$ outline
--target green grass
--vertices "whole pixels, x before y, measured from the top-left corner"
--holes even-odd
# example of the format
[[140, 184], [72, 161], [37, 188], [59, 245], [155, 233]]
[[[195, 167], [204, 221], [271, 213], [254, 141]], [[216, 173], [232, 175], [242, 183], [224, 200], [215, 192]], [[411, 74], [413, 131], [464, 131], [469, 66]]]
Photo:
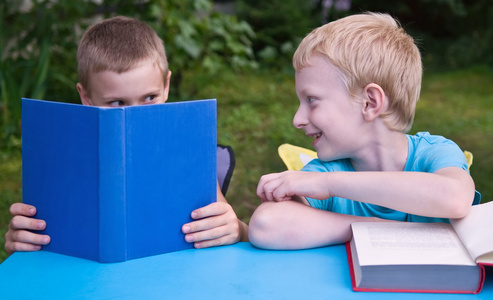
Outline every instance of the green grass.
[[9, 208], [12, 203], [21, 201], [22, 199], [21, 157], [20, 153], [14, 153], [16, 152], [5, 155], [0, 155], [0, 245], [0, 263], [7, 257], [7, 255], [3, 247], [5, 243], [4, 238], [11, 217], [9, 212]]
[[471, 173], [476, 185], [476, 189], [482, 194], [482, 202], [487, 202], [493, 200], [493, 159], [492, 155], [493, 147], [493, 84], [493, 71], [482, 68], [475, 68], [468, 70], [445, 73], [425, 74], [421, 99], [418, 105], [414, 124], [412, 132], [423, 131], [429, 131], [434, 134], [442, 135], [453, 140], [464, 150], [472, 151], [474, 158]]
[[[311, 140], [292, 126], [292, 118], [297, 108], [298, 102], [294, 89], [294, 80], [292, 75], [257, 71], [250, 74], [223, 74], [214, 78], [188, 75], [185, 80], [193, 84], [183, 86], [183, 90], [199, 89], [200, 93], [193, 97], [184, 97], [184, 99], [218, 98], [218, 142], [232, 146], [236, 154], [237, 164], [229, 190], [226, 197], [242, 220], [248, 222], [253, 211], [260, 202], [255, 193], [256, 187], [260, 176], [267, 173], [283, 171], [285, 168], [277, 153], [277, 146], [286, 142], [310, 148]], [[476, 183], [476, 188], [483, 194], [483, 202], [493, 199], [493, 160], [490, 154], [493, 146], [493, 72], [485, 69], [478, 68], [447, 73], [425, 73], [421, 99], [418, 104], [414, 126], [411, 132], [426, 131], [448, 137], [457, 142], [462, 149], [471, 151], [474, 155], [474, 163], [470, 171]], [[20, 153], [10, 153], [0, 157], [0, 235], [1, 241], [0, 262], [6, 257], [3, 247], [4, 242], [3, 238], [10, 219], [8, 208], [12, 202], [21, 201], [21, 162]]]

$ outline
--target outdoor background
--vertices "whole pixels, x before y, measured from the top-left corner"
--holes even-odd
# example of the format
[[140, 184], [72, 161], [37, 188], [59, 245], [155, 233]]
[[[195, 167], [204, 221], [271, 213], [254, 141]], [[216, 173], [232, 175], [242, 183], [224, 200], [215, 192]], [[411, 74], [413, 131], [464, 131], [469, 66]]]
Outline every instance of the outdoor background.
[[3, 246], [10, 215], [8, 211], [11, 203], [22, 201], [20, 97], [79, 103], [75, 85], [77, 81], [76, 52], [77, 42], [88, 25], [107, 17], [121, 15], [136, 17], [149, 23], [164, 40], [173, 76], [170, 101], [218, 98], [218, 142], [232, 146], [236, 154], [236, 168], [226, 197], [242, 220], [247, 222], [259, 201], [255, 194], [256, 186], [261, 175], [286, 170], [277, 153], [277, 147], [284, 142], [311, 148], [311, 140], [290, 123], [299, 103], [294, 89], [294, 75], [291, 65], [291, 57], [302, 37], [321, 24], [351, 14], [367, 11], [387, 12], [399, 19], [406, 30], [415, 38], [423, 56], [424, 72], [422, 93], [411, 133], [426, 131], [447, 137], [457, 142], [462, 149], [471, 151], [475, 157], [471, 172], [485, 203], [493, 198], [493, 160], [491, 154], [493, 147], [493, 8], [489, 0], [426, 0], [388, 1], [342, 0], [338, 1], [278, 0], [265, 1], [259, 0], [216, 1], [198, 0], [140, 0], [124, 1], [106, 0], [80, 1], [62, 0], [54, 1], [2, 0], [0, 7], [0, 262], [7, 258]]

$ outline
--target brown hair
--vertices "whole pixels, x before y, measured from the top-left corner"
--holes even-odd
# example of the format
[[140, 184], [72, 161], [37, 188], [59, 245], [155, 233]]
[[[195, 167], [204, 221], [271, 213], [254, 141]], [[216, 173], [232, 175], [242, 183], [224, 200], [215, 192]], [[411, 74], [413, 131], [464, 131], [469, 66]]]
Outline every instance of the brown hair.
[[145, 23], [138, 20], [121, 16], [107, 19], [88, 28], [84, 34], [79, 44], [77, 53], [79, 81], [86, 90], [89, 95], [90, 93], [89, 79], [91, 72], [113, 71], [119, 73], [126, 72], [145, 60], [149, 60], [156, 64], [160, 69], [163, 75], [163, 81], [168, 73], [168, 64], [163, 42], [152, 28]]

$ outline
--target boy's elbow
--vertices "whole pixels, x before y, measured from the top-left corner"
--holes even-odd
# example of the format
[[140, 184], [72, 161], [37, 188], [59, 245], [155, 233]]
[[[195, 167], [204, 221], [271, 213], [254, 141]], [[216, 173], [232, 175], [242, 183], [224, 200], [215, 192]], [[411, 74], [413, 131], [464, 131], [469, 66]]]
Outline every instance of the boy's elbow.
[[474, 187], [472, 190], [466, 189], [460, 189], [453, 191], [453, 195], [451, 195], [453, 201], [450, 201], [449, 210], [450, 208], [450, 218], [462, 218], [466, 216], [469, 212], [471, 208], [474, 199], [475, 193]]
[[457, 171], [457, 168], [448, 168], [440, 172], [448, 178], [447, 184], [442, 186], [442, 188], [436, 190], [440, 193], [435, 196], [443, 199], [440, 201], [441, 209], [441, 217], [456, 219], [465, 217], [469, 212], [473, 203], [475, 195], [475, 185], [471, 176], [464, 170]]
[[471, 207], [471, 203], [463, 201], [457, 201], [453, 207], [451, 207], [451, 213], [450, 211], [451, 218], [457, 219], [465, 217], [469, 212]]
[[248, 233], [251, 244], [258, 248], [271, 249], [275, 248], [273, 244], [276, 222], [276, 211], [274, 202], [265, 202], [260, 205], [255, 211], [252, 216], [249, 223], [249, 229]]

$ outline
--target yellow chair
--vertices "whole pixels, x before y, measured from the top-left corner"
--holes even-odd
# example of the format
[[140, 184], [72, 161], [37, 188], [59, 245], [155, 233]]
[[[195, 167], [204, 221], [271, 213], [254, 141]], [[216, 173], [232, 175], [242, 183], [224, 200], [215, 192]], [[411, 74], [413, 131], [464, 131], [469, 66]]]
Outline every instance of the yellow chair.
[[470, 169], [470, 168], [473, 162], [473, 154], [470, 152], [466, 150], [465, 149], [464, 154], [466, 158], [468, 169], [469, 171]]
[[288, 170], [300, 170], [305, 165], [312, 160], [317, 157], [317, 153], [315, 151], [307, 149], [302, 147], [292, 145], [286, 143], [279, 146], [278, 151], [279, 155], [283, 161], [286, 166]]
[[[318, 157], [315, 151], [285, 143], [278, 147], [278, 151], [279, 155], [283, 161], [286, 166], [288, 170], [300, 170], [305, 165], [313, 159]], [[470, 168], [473, 162], [473, 157], [472, 153], [468, 151], [463, 151], [467, 161], [468, 169]]]

